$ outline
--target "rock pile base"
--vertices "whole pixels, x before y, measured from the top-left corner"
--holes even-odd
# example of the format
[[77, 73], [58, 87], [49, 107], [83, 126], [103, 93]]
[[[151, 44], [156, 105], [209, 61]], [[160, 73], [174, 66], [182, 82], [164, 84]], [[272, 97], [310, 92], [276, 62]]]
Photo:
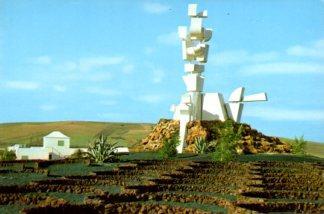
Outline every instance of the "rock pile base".
[[[291, 147], [289, 144], [282, 142], [279, 138], [275, 137], [267, 136], [258, 131], [247, 124], [241, 124], [232, 122], [233, 129], [237, 131], [240, 126], [242, 126], [242, 137], [237, 146], [237, 152], [245, 154], [270, 153], [291, 153]], [[154, 127], [152, 131], [147, 137], [143, 139], [141, 143], [136, 149], [138, 151], [155, 151], [161, 148], [165, 140], [171, 139], [174, 135], [178, 135], [179, 131], [179, 121], [165, 119], [161, 119], [158, 124]], [[219, 133], [224, 129], [224, 122], [220, 121], [192, 121], [187, 124], [187, 131], [188, 129], [186, 140], [187, 146], [185, 150], [187, 152], [194, 152], [194, 144], [196, 138], [201, 137], [207, 140], [207, 142], [213, 141], [217, 141], [219, 137]]]

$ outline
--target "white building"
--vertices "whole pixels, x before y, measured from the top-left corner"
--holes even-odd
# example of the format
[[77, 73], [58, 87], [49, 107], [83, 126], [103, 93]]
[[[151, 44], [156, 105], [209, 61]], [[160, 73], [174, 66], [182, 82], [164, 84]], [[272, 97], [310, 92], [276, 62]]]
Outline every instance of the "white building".
[[[89, 150], [86, 148], [70, 148], [70, 137], [69, 137], [58, 131], [54, 131], [49, 134], [43, 138], [43, 147], [26, 147], [18, 144], [8, 147], [8, 151], [14, 151], [16, 155], [16, 160], [51, 160], [67, 158], [68, 157], [80, 149], [82, 152], [86, 152]], [[129, 153], [128, 147], [119, 147], [115, 149], [115, 153]]]
[[14, 151], [16, 154], [17, 160], [26, 159], [38, 159], [47, 160], [60, 159], [65, 158], [71, 155], [79, 149], [82, 151], [87, 151], [87, 148], [70, 148], [70, 138], [67, 136], [58, 131], [55, 131], [51, 133], [43, 138], [43, 146], [41, 147], [21, 147], [23, 146], [17, 144], [9, 147], [8, 148], [9, 151]]

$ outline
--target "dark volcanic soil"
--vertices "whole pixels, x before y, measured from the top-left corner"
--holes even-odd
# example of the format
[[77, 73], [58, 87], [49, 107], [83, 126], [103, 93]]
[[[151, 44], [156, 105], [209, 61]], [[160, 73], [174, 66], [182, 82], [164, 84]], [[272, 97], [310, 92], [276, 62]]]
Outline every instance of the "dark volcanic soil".
[[[0, 184], [0, 204], [2, 211], [6, 207], [10, 208], [17, 207], [24, 213], [124, 213], [243, 213], [252, 211], [263, 212], [296, 212], [319, 213], [324, 210], [324, 163], [308, 163], [269, 161], [241, 162], [232, 162], [224, 164], [205, 161], [178, 160], [170, 161], [150, 161], [134, 161], [126, 163], [114, 170], [101, 171], [87, 175], [58, 177], [49, 177], [40, 181], [34, 181], [27, 184], [6, 186]], [[0, 176], [13, 172], [2, 170]], [[76, 197], [84, 197], [81, 201], [77, 201]], [[117, 188], [117, 191], [112, 191], [112, 187]], [[45, 168], [38, 173], [44, 173]]]

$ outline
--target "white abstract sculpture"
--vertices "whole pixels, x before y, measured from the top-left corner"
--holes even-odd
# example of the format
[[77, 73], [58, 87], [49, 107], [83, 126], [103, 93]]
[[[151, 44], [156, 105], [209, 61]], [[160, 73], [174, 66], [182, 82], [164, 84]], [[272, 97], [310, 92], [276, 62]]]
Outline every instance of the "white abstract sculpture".
[[172, 105], [170, 110], [174, 112], [173, 119], [176, 120], [180, 120], [180, 128], [179, 139], [180, 143], [177, 148], [178, 153], [182, 153], [184, 147], [185, 147], [186, 128], [188, 121], [199, 120], [219, 120], [224, 121], [229, 118], [236, 122], [240, 122], [243, 108], [243, 102], [266, 101], [267, 99], [266, 93], [262, 93], [246, 96], [244, 98], [244, 87], [236, 88], [229, 97], [228, 103], [225, 103], [222, 93], [203, 93], [204, 77], [202, 74], [204, 71], [204, 63], [207, 63], [208, 57], [209, 45], [206, 43], [212, 38], [212, 29], [206, 28], [203, 27], [203, 19], [207, 17], [207, 9], [201, 12], [197, 12], [197, 4], [188, 4], [188, 15], [191, 19], [189, 28], [181, 25], [178, 29], [178, 35], [182, 42], [182, 54], [183, 60], [187, 61], [184, 66], [185, 74], [182, 79], [185, 83], [187, 92], [182, 96], [180, 104], [176, 105]]

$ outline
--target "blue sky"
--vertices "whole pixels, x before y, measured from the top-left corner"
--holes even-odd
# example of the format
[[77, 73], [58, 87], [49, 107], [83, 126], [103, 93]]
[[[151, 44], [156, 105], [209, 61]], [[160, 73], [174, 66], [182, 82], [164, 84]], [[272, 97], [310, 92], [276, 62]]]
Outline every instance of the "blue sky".
[[208, 9], [209, 16], [204, 25], [214, 29], [213, 37], [210, 43], [209, 59], [205, 71], [205, 92], [222, 92], [226, 100], [232, 91], [239, 86], [246, 86], [246, 95], [264, 91], [268, 93], [269, 101], [260, 103], [249, 103], [245, 105], [242, 120], [268, 135], [291, 137], [304, 135], [306, 139], [324, 142], [324, 1], [318, 0], [287, 0], [233, 1], [229, 0], [213, 1], [143, 1], [65, 0], [0, 0], [0, 122], [76, 120], [142, 122], [156, 122], [161, 118], [171, 118], [170, 105], [178, 103], [181, 94], [185, 92], [185, 86], [181, 78], [184, 73], [180, 42], [176, 34], [178, 25], [188, 25], [187, 3], [198, 3], [200, 9]]

